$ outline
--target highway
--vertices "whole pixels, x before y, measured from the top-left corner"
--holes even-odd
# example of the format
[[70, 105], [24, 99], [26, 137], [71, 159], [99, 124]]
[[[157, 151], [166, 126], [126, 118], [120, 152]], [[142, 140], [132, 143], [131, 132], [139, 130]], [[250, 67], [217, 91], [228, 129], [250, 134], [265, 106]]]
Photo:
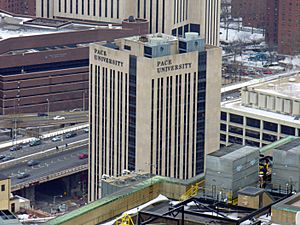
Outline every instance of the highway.
[[[88, 121], [88, 113], [86, 112], [54, 112], [56, 113], [51, 113], [47, 116], [40, 117], [35, 114], [22, 114], [4, 115], [0, 116], [0, 127], [2, 128], [6, 128], [10, 129], [15, 127], [15, 122], [17, 128], [37, 127], [39, 126], [58, 125], [62, 124], [79, 123], [83, 123]], [[58, 120], [54, 120], [55, 115], [56, 116], [60, 116], [66, 118], [64, 119]]]
[[[58, 136], [63, 136], [63, 141], [53, 142], [51, 139], [53, 138], [50, 138], [42, 140], [42, 144], [37, 146], [34, 146], [30, 147], [29, 144], [23, 145], [22, 144], [22, 149], [15, 151], [11, 151], [7, 148], [0, 149], [0, 155], [8, 156], [12, 156], [16, 158], [17, 158], [29, 155], [46, 150], [47, 149], [55, 148], [57, 146], [61, 147], [65, 147], [65, 144], [70, 144], [77, 141], [83, 140], [87, 140], [89, 135], [82, 130], [76, 132], [77, 136], [70, 138], [65, 138], [65, 135], [60, 135]], [[0, 161], [0, 166], [3, 162]]]
[[[88, 159], [79, 159], [79, 153], [87, 153], [88, 144], [84, 146], [80, 147], [67, 151], [56, 154], [49, 157], [38, 160], [41, 164], [34, 166], [27, 166], [27, 164], [20, 164], [13, 167], [1, 170], [1, 173], [11, 177], [11, 182], [12, 190], [17, 190], [16, 186], [22, 183], [30, 184], [32, 180], [37, 180], [44, 176], [48, 176], [57, 172], [77, 167], [84, 165], [87, 165]], [[30, 175], [29, 177], [21, 179], [16, 178], [17, 174], [21, 172], [29, 173]]]

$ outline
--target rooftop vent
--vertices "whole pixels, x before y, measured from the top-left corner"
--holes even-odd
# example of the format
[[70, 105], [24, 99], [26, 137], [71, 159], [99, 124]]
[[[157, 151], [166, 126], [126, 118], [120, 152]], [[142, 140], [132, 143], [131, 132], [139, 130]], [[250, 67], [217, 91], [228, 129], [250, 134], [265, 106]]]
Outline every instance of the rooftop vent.
[[136, 21], [135, 17], [131, 15], [130, 17], [129, 15], [128, 21], [131, 22], [136, 22]]

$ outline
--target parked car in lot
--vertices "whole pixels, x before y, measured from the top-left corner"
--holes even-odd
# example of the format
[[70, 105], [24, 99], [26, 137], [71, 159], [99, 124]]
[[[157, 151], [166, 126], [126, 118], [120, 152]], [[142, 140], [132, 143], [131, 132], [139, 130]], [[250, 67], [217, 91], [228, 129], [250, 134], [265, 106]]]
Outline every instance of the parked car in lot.
[[17, 177], [19, 179], [23, 179], [28, 177], [31, 175], [28, 173], [22, 172], [18, 174]]
[[4, 159], [6, 156], [4, 155], [0, 155], [0, 160]]
[[84, 153], [82, 153], [79, 155], [79, 159], [83, 159], [88, 158], [88, 154]]
[[2, 160], [2, 162], [8, 161], [14, 159], [16, 157], [10, 156], [5, 156]]
[[67, 133], [65, 137], [67, 138], [71, 138], [76, 136], [78, 134], [75, 132], [71, 132]]
[[40, 145], [42, 143], [40, 139], [36, 139], [32, 141], [29, 143], [29, 146], [32, 146], [30, 147]]
[[22, 149], [22, 146], [20, 145], [17, 145], [13, 146], [8, 150], [12, 151], [16, 151]]
[[27, 163], [28, 166], [32, 166], [40, 164], [40, 162], [36, 160], [29, 160]]
[[57, 115], [59, 116], [57, 116], [53, 117], [53, 120], [64, 120], [66, 118], [62, 116]]
[[62, 136], [57, 136], [51, 139], [53, 143], [54, 142], [62, 141]]

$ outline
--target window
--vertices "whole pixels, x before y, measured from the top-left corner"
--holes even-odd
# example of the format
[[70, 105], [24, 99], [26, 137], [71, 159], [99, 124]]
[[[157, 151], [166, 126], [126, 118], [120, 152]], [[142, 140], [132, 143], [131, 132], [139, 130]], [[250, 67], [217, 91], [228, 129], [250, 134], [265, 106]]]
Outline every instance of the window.
[[220, 140], [226, 142], [226, 135], [222, 134], [220, 136]]
[[127, 50], [131, 50], [131, 46], [125, 45], [124, 44], [124, 49]]
[[273, 142], [277, 140], [277, 136], [272, 135], [263, 133], [263, 139], [262, 137], [263, 140]]
[[255, 131], [250, 130], [246, 130], [246, 134], [244, 134], [248, 137], [259, 139], [260, 139], [260, 133]]
[[281, 133], [284, 134], [291, 135], [295, 135], [295, 128], [283, 125], [281, 125]]
[[5, 184], [1, 185], [1, 190], [2, 192], [5, 191], [5, 185], [3, 185]]
[[243, 135], [243, 129], [241, 128], [236, 127], [232, 126], [229, 126], [229, 132], [236, 134]]
[[226, 124], [222, 124], [221, 123], [220, 128], [222, 131], [226, 131]]
[[243, 124], [243, 117], [239, 115], [234, 114], [230, 114], [230, 122], [241, 124]]
[[264, 121], [263, 124], [265, 130], [274, 131], [272, 132], [277, 132], [278, 130], [278, 125], [274, 123], [270, 122], [268, 122]]
[[231, 136], [229, 136], [229, 142], [231, 143], [242, 144], [242, 139], [237, 137]]
[[225, 112], [221, 112], [221, 120], [226, 121], [227, 119], [227, 113]]
[[260, 120], [255, 119], [251, 118], [246, 118], [246, 122], [247, 126], [258, 128], [260, 128]]

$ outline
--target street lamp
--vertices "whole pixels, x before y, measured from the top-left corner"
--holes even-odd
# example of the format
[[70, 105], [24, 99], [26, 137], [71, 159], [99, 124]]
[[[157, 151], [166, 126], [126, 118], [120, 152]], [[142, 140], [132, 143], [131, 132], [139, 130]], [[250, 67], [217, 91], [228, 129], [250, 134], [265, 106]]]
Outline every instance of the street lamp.
[[62, 198], [64, 196], [62, 195], [57, 195], [53, 197], [53, 204], [54, 206], [56, 202], [56, 198]]
[[48, 117], [48, 121], [49, 120], [49, 116], [50, 106], [50, 102], [48, 98], [46, 99], [47, 103], [47, 109], [48, 115], [47, 113]]

